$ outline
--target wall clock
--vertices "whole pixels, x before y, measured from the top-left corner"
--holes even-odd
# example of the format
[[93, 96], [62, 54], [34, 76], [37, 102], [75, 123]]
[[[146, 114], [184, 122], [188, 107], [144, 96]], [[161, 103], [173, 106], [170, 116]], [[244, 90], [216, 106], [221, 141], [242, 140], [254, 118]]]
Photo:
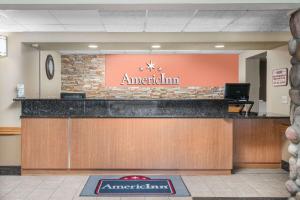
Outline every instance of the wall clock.
[[54, 61], [52, 55], [48, 55], [46, 59], [46, 61], [45, 65], [47, 78], [50, 80], [53, 79], [54, 75], [55, 69]]

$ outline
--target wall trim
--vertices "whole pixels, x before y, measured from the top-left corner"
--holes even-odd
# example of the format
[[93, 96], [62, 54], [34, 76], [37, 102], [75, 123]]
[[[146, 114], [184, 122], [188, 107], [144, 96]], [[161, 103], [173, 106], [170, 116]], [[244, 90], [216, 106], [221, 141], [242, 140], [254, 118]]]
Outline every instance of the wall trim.
[[21, 133], [21, 128], [19, 127], [0, 127], [0, 135], [20, 135]]

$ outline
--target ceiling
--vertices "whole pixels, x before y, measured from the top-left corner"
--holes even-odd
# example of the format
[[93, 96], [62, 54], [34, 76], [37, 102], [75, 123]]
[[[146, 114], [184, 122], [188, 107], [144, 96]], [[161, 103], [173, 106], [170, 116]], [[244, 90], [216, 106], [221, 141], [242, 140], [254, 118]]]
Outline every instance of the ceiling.
[[160, 10], [156, 9], [120, 10], [0, 10], [0, 32], [288, 32], [289, 30], [288, 19], [289, 21], [288, 13], [292, 9], [260, 10], [216, 10], [186, 9], [180, 9], [170, 9]]

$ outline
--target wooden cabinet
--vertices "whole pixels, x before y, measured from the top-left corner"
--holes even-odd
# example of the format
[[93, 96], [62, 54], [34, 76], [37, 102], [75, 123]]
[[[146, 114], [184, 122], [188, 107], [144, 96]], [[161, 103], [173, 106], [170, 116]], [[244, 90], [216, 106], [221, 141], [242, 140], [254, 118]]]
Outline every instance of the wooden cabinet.
[[30, 118], [23, 118], [21, 127], [22, 137], [22, 169], [68, 169], [68, 123], [67, 119]]
[[158, 169], [163, 170], [167, 169], [176, 170], [232, 170], [232, 121], [221, 119], [202, 119], [198, 118], [190, 119], [168, 118], [124, 118], [120, 119], [112, 118], [101, 119], [72, 119], [71, 150], [71, 169]]
[[236, 119], [233, 124], [234, 148], [234, 165], [237, 167], [279, 167], [281, 162], [281, 147], [284, 140], [282, 129], [280, 125], [280, 121], [277, 119]]

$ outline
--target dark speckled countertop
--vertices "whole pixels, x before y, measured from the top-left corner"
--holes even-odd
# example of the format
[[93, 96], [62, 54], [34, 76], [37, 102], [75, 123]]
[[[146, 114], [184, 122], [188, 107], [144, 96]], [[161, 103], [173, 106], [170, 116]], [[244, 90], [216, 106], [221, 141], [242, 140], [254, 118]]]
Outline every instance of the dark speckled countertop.
[[14, 99], [14, 101], [21, 101], [22, 105], [22, 112], [21, 117], [24, 118], [228, 118], [232, 119], [261, 118], [288, 118], [288, 116], [280, 115], [272, 113], [263, 113], [261, 114], [251, 113], [247, 116], [234, 113], [227, 113], [228, 109], [229, 101], [222, 99], [191, 99], [177, 100], [173, 99], [153, 100], [154, 99], [148, 100], [136, 99], [132, 100], [126, 99], [81, 99], [77, 100], [63, 99]]

